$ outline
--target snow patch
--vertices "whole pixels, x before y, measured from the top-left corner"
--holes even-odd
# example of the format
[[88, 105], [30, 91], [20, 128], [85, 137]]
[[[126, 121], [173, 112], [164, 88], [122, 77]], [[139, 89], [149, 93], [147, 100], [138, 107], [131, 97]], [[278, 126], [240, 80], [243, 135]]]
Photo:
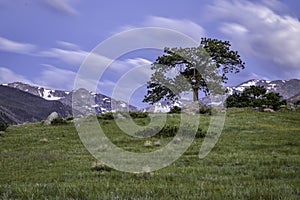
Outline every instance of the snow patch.
[[43, 94], [44, 95], [41, 95], [44, 99], [49, 100], [58, 100], [62, 98], [60, 97], [55, 97], [51, 94], [53, 90], [44, 89]]
[[121, 103], [120, 106], [124, 108], [126, 107], [126, 104], [125, 103]]
[[170, 111], [170, 107], [168, 106], [162, 106], [161, 103], [157, 103], [159, 104], [155, 105], [154, 110], [155, 113], [161, 112], [162, 113], [166, 113]]
[[245, 83], [244, 83], [241, 85], [239, 86], [248, 87], [249, 87], [253, 85], [254, 87], [258, 81], [259, 83], [259, 80], [253, 80]]
[[241, 92], [243, 92], [245, 88], [243, 87], [235, 87], [237, 88], [233, 88]]

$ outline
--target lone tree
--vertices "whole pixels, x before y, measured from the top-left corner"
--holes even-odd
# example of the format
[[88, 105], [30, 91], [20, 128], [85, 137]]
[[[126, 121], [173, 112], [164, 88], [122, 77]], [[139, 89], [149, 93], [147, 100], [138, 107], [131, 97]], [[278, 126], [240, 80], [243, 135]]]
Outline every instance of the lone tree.
[[192, 87], [193, 97], [194, 102], [199, 100], [199, 91], [203, 91], [206, 95], [212, 93], [210, 92], [220, 93], [221, 89], [221, 84], [226, 82], [228, 80], [227, 75], [229, 73], [238, 73], [240, 69], [244, 69], [244, 63], [240, 58], [238, 52], [230, 49], [231, 45], [228, 41], [206, 38], [202, 38], [199, 46], [190, 48], [164, 48], [164, 55], [158, 57], [151, 67], [154, 71], [147, 86], [148, 91], [144, 98], [143, 102], [147, 102], [152, 104], [161, 100], [168, 100], [175, 101], [180, 97], [181, 93], [191, 91]]

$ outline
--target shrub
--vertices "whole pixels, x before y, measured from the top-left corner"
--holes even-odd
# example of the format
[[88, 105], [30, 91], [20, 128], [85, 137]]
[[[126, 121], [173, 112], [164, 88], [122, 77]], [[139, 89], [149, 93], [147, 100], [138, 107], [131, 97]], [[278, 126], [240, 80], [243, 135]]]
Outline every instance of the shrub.
[[93, 170], [102, 172], [103, 171], [110, 171], [113, 169], [111, 168], [105, 164], [101, 162], [94, 162], [92, 165], [91, 169]]
[[102, 114], [96, 117], [99, 119], [102, 120], [113, 120], [114, 118], [114, 114], [112, 112], [109, 112]]
[[117, 115], [119, 114], [125, 118], [129, 118], [130, 117], [135, 119], [136, 118], [146, 118], [148, 117], [148, 113], [146, 112], [129, 112], [129, 115], [128, 112], [118, 112], [116, 113], [108, 112], [103, 114], [102, 114], [96, 117], [99, 119], [104, 120], [112, 120], [114, 119], [114, 115], [118, 116]]
[[0, 131], [5, 131], [8, 127], [9, 125], [8, 124], [4, 122], [0, 122]]
[[70, 121], [71, 121], [75, 118], [72, 116], [69, 117], [65, 120]]
[[67, 124], [67, 121], [62, 118], [58, 117], [60, 118], [55, 118], [52, 122], [51, 120], [51, 125], [63, 125]]
[[[180, 126], [167, 124], [161, 129], [161, 131], [159, 126], [148, 127], [136, 133], [137, 136], [142, 137], [150, 137], [150, 136], [162, 138], [174, 137], [178, 134], [179, 134], [179, 127]], [[194, 135], [194, 131], [196, 127], [193, 127], [193, 125], [189, 124], [185, 125], [180, 129], [181, 130], [180, 134], [184, 135], [182, 136], [186, 136], [190, 135], [192, 136]], [[196, 133], [195, 138], [201, 138], [205, 137], [205, 133], [203, 132], [201, 128], [198, 128]]]
[[129, 112], [130, 116], [133, 118], [147, 118], [148, 117], [148, 113], [146, 112]]
[[181, 113], [182, 109], [180, 107], [176, 106], [174, 106], [174, 107], [170, 109], [169, 113], [172, 114], [177, 114]]
[[199, 114], [207, 114], [211, 115], [212, 113], [212, 108], [204, 107], [200, 107], [199, 110]]

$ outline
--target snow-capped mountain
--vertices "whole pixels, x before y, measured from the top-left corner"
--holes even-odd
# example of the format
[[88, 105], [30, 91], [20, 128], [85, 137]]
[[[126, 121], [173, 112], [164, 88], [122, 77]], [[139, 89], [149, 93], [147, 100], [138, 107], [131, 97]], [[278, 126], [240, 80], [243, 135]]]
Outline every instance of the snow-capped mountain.
[[[32, 95], [33, 95], [46, 101], [45, 105], [51, 102], [56, 105], [54, 109], [59, 108], [61, 113], [71, 113], [70, 108], [72, 108], [72, 102], [75, 95], [81, 98], [75, 98], [74, 103], [77, 107], [76, 112], [81, 115], [92, 114], [90, 113], [100, 114], [107, 112], [122, 111], [126, 110], [135, 111], [139, 111], [136, 107], [129, 105], [125, 102], [112, 99], [105, 95], [92, 92], [85, 89], [80, 89], [72, 91], [53, 90], [37, 86], [30, 85], [19, 82], [14, 82], [16, 83], [2, 84], [2, 85], [18, 90], [25, 92], [25, 93], [17, 93], [23, 95], [26, 93]], [[275, 92], [280, 93], [281, 96], [289, 102], [299, 102], [300, 90], [300, 80], [296, 79], [292, 79], [290, 80], [277, 80], [273, 81], [263, 80], [249, 80], [237, 86], [231, 87], [227, 87], [228, 95], [241, 92], [253, 85], [256, 86], [264, 86], [267, 90], [267, 92]], [[164, 113], [169, 112], [173, 106], [184, 107], [192, 101], [180, 101], [173, 103], [165, 101], [166, 102], [160, 102], [146, 108], [142, 111], [151, 112], [160, 112]], [[219, 98], [215, 98], [212, 100], [208, 97], [200, 98], [200, 103], [210, 106], [214, 106], [214, 104], [222, 104], [226, 98], [226, 96], [222, 96]], [[14, 95], [17, 101], [23, 102], [24, 98], [22, 97], [17, 97]], [[34, 108], [34, 105], [31, 105], [30, 102], [25, 102], [30, 108]], [[0, 104], [4, 110], [8, 107], [7, 100], [5, 106]], [[37, 102], [40, 100], [35, 100], [33, 101]], [[13, 116], [10, 112], [9, 115]], [[5, 90], [5, 87], [1, 89]], [[90, 101], [84, 101], [88, 99]], [[22, 122], [22, 119], [18, 120]]]
[[130, 111], [135, 111], [139, 110], [137, 108], [122, 101], [115, 100], [105, 95], [97, 93], [92, 92], [82, 88], [80, 89], [74, 90], [68, 94], [63, 98], [58, 101], [60, 101], [64, 104], [70, 106], [72, 106], [72, 102], [74, 99], [74, 104], [76, 108], [82, 115], [91, 114], [100, 114], [108, 112], [123, 111], [129, 110]]
[[19, 82], [15, 82], [13, 83], [4, 84], [2, 85], [7, 86], [18, 89], [43, 98], [47, 100], [59, 100], [63, 98], [70, 93], [65, 91], [59, 90], [55, 90], [47, 89], [42, 87], [34, 86], [27, 84]]
[[272, 81], [266, 80], [250, 80], [239, 85], [234, 87], [227, 87], [228, 93], [230, 95], [234, 93], [239, 93], [243, 92], [245, 88], [249, 88], [251, 86], [264, 86], [267, 90], [267, 92], [273, 92], [280, 93], [280, 94], [283, 98], [284, 99], [288, 99], [300, 93], [300, 80], [296, 79], [293, 79], [289, 80], [276, 80]]
[[44, 99], [40, 97], [27, 92], [25, 92], [16, 88], [0, 85], [0, 121], [2, 121], [11, 124], [18, 124], [28, 122], [35, 122], [39, 121], [44, 120], [53, 112], [57, 112], [60, 117], [67, 117], [72, 114], [72, 108], [69, 106], [63, 104], [59, 101], [55, 100], [50, 101]]
[[95, 93], [84, 89], [80, 89], [71, 91], [67, 91], [48, 89], [43, 87], [35, 86], [19, 82], [13, 82], [15, 83], [3, 84], [3, 86], [9, 86], [7, 87], [15, 88], [34, 95], [42, 98], [49, 101], [53, 101], [57, 100], [67, 106], [72, 107], [72, 99], [73, 95], [77, 96], [80, 95], [82, 99], [91, 98], [94, 100], [88, 103], [91, 104], [87, 104], [79, 98], [75, 98], [80, 102], [74, 102], [77, 104], [82, 103], [82, 114], [84, 115], [90, 113], [101, 114], [107, 112], [121, 111], [124, 110], [137, 111], [137, 108], [126, 103], [122, 101], [118, 101], [111, 98], [105, 95], [99, 93]]
[[[251, 80], [244, 82], [237, 86], [230, 87], [226, 87], [227, 91], [227, 95], [221, 96], [215, 96], [213, 99], [208, 96], [200, 99], [201, 103], [208, 106], [218, 106], [222, 104], [226, 99], [226, 97], [234, 93], [240, 93], [251, 86], [264, 86], [267, 90], [267, 92], [274, 92], [279, 93], [283, 98], [288, 100], [288, 102], [299, 102], [300, 90], [300, 80], [296, 79], [292, 79], [290, 80], [276, 80], [272, 81], [266, 80]], [[174, 104], [167, 102], [158, 102], [144, 110], [150, 112], [162, 112], [164, 113], [169, 112], [172, 107], [176, 105], [176, 106], [183, 107], [190, 102], [181, 103], [181, 102]]]
[[172, 107], [176, 106], [181, 107], [183, 107], [183, 103], [180, 101], [176, 101], [178, 102], [173, 103], [166, 101], [162, 101], [164, 102], [159, 102], [154, 104], [150, 106], [143, 110], [146, 112], [161, 113], [166, 113], [170, 111]]

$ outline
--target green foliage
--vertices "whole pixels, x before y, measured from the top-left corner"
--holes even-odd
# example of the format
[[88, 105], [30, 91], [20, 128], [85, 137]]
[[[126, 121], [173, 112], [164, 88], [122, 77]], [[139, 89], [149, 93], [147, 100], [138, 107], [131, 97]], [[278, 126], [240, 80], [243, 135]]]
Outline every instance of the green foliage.
[[[157, 138], [164, 138], [175, 137], [177, 134], [181, 134], [185, 136], [191, 136], [195, 134], [193, 131], [196, 128], [192, 126], [194, 125], [188, 124], [185, 125], [179, 129], [179, 124], [166, 124], [162, 129], [158, 126], [148, 127], [143, 130], [137, 132], [136, 135], [140, 137], [147, 137], [151, 136]], [[201, 138], [205, 137], [205, 132], [203, 132], [201, 128], [198, 128], [196, 133], [195, 138]], [[180, 129], [180, 133], [179, 131]]]
[[[161, 100], [168, 100], [173, 101], [180, 97], [181, 93], [192, 90], [194, 97], [194, 101], [198, 101], [198, 94], [199, 90], [207, 94], [208, 93], [219, 94], [224, 92], [221, 85], [224, 82], [228, 79], [226, 75], [228, 73], [237, 73], [244, 68], [244, 63], [241, 59], [237, 51], [231, 50], [229, 41], [225, 41], [213, 39], [202, 38], [201, 44], [197, 47], [185, 48], [164, 48], [164, 55], [158, 57], [156, 61], [152, 64], [151, 69], [155, 71], [152, 75], [147, 87], [148, 89], [147, 94], [143, 101], [148, 102], [152, 104]], [[174, 73], [177, 69], [177, 74], [172, 77], [167, 74], [170, 72]]]
[[97, 117], [98, 119], [103, 120], [113, 120], [114, 118], [114, 114], [111, 112], [107, 112], [98, 116]]
[[66, 118], [67, 121], [71, 121], [75, 118], [72, 116], [70, 116]]
[[117, 112], [115, 113], [109, 112], [102, 114], [96, 117], [101, 120], [112, 120], [114, 119], [116, 115], [120, 114], [121, 115], [125, 118], [129, 118], [130, 117], [134, 119], [143, 118], [148, 118], [148, 115], [150, 115], [146, 112]]
[[109, 167], [105, 164], [101, 162], [97, 162], [93, 163], [93, 164], [91, 168], [91, 170], [100, 171], [100, 172], [107, 171], [108, 171], [108, 172], [112, 170], [113, 169]]
[[181, 109], [182, 110], [180, 107], [176, 106], [175, 106], [171, 108], [169, 112], [169, 114], [177, 114], [181, 113]]
[[250, 86], [250, 88], [246, 88], [241, 94], [235, 93], [229, 96], [226, 100], [226, 107], [261, 107], [265, 106], [273, 108], [274, 110], [278, 110], [279, 109], [281, 105], [286, 105], [286, 101], [285, 100], [281, 100], [281, 97], [279, 93], [275, 93], [271, 92], [270, 93], [266, 93], [266, 89], [262, 86]]
[[130, 116], [131, 117], [135, 119], [138, 118], [147, 118], [149, 114], [146, 112], [129, 112]]
[[7, 123], [0, 121], [0, 131], [6, 131], [6, 130], [9, 126]]
[[212, 108], [207, 107], [205, 106], [201, 106], [199, 109], [199, 114], [206, 114], [211, 115], [212, 113]]
[[51, 121], [51, 125], [64, 125], [68, 123], [65, 119], [59, 117], [57, 118], [56, 118]]

